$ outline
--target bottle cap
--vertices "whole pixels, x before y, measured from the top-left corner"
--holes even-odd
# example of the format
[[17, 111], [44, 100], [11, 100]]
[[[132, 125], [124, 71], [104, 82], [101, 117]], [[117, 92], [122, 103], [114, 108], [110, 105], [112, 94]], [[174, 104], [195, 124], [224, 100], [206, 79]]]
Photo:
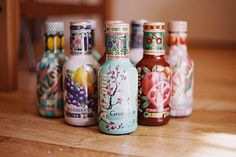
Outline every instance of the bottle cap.
[[44, 27], [44, 33], [48, 35], [65, 34], [64, 33], [64, 23], [62, 22], [45, 22]]
[[144, 28], [144, 32], [165, 32], [165, 23], [163, 22], [145, 22], [143, 28]]
[[180, 32], [184, 33], [187, 32], [187, 21], [169, 21], [168, 24], [168, 31], [171, 32], [182, 33]]
[[125, 34], [129, 33], [129, 24], [125, 23], [108, 23], [110, 24], [105, 24], [105, 33], [108, 34], [114, 34], [125, 33]]

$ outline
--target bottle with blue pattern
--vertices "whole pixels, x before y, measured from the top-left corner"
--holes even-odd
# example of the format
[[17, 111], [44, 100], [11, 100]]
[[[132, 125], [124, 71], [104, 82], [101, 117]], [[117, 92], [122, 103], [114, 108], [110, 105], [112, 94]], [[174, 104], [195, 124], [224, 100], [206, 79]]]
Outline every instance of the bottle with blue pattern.
[[132, 64], [129, 59], [129, 25], [125, 23], [112, 23], [110, 24], [105, 24], [106, 52], [106, 60], [99, 70], [98, 79], [99, 80], [98, 85], [99, 100], [98, 115], [98, 125], [99, 129], [102, 133], [115, 135], [126, 134], [133, 132], [137, 129], [137, 105], [138, 83], [138, 74], [136, 68]]
[[67, 58], [64, 53], [64, 22], [46, 22], [44, 25], [45, 50], [44, 54], [37, 64], [37, 104], [38, 110], [40, 115], [51, 118], [55, 117], [59, 117], [63, 116], [64, 112], [63, 93], [62, 73], [63, 65]]

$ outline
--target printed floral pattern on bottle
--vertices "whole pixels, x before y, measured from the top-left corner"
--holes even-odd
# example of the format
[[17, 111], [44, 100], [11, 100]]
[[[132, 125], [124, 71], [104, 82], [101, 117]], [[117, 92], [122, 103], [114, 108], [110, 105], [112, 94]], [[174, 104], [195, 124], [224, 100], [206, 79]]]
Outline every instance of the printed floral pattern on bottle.
[[128, 127], [134, 127], [137, 122], [136, 120], [137, 112], [137, 108], [132, 108], [131, 103], [131, 101], [129, 95], [129, 79], [127, 74], [126, 71], [121, 69], [120, 65], [117, 65], [115, 68], [109, 67], [107, 73], [103, 74], [103, 78], [101, 83], [100, 81], [99, 92], [100, 90], [99, 103], [99, 125], [105, 125], [105, 129], [108, 131], [113, 131], [121, 129], [124, 129]]
[[109, 55], [124, 55], [124, 56], [128, 55], [129, 51], [128, 50], [129, 47], [128, 42], [128, 34], [106, 34], [106, 53]]
[[171, 107], [174, 108], [180, 108], [187, 107], [192, 104], [193, 98], [192, 99], [193, 91], [193, 87], [194, 75], [193, 77], [194, 64], [193, 62], [188, 55], [185, 47], [177, 46], [173, 46], [170, 50], [170, 54], [168, 57], [168, 61], [172, 66], [172, 88]]
[[[158, 65], [154, 66], [153, 66], [151, 70], [146, 67], [138, 67], [139, 81], [139, 111], [143, 116], [147, 118], [151, 117], [156, 118], [161, 118], [164, 116], [168, 116], [169, 109], [169, 104], [171, 93], [171, 86], [170, 82], [171, 76], [171, 71], [169, 67], [165, 67]], [[151, 114], [153, 113], [161, 113], [159, 114]]]
[[92, 45], [92, 41], [91, 32], [87, 30], [88, 31], [72, 31], [70, 37], [71, 51], [74, 53], [79, 54], [86, 53], [90, 53]]
[[[66, 75], [64, 79], [64, 88], [66, 89], [65, 98], [65, 103], [69, 109], [71, 104], [73, 108], [79, 107], [82, 108], [87, 108], [86, 113], [89, 114], [88, 112], [92, 112], [96, 113], [97, 111], [97, 92], [96, 87], [97, 89], [96, 71], [93, 66], [93, 65], [88, 64], [80, 67], [79, 67], [74, 71], [67, 69], [66, 71]], [[95, 115], [90, 113], [89, 118], [92, 114], [93, 118]], [[80, 118], [84, 116], [78, 116], [77, 114], [77, 118]], [[73, 114], [68, 114], [71, 115], [73, 118]]]
[[144, 50], [164, 50], [164, 43], [163, 38], [164, 40], [164, 36], [163, 32], [144, 32]]

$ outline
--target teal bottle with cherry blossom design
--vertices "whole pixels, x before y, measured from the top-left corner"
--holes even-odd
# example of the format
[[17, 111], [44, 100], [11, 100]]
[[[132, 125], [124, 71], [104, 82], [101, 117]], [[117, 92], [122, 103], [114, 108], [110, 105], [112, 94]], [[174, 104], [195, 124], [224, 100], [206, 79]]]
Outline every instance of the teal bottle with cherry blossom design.
[[137, 105], [138, 83], [138, 76], [136, 68], [132, 64], [129, 59], [129, 47], [128, 43], [129, 37], [129, 25], [124, 23], [115, 23], [111, 24], [106, 24], [105, 27], [106, 49], [106, 61], [99, 70], [98, 79], [98, 91], [99, 95], [98, 112], [98, 126], [100, 131], [107, 134], [113, 134], [115, 135], [131, 133], [137, 129]]

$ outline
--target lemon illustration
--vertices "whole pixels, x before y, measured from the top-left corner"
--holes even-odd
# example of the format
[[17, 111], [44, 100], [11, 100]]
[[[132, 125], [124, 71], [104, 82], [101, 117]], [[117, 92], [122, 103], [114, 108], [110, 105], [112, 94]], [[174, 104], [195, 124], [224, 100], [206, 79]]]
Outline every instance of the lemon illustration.
[[60, 49], [61, 45], [61, 39], [58, 35], [54, 38], [56, 38], [57, 49]]
[[54, 48], [54, 38], [52, 37], [48, 37], [47, 42], [47, 46], [49, 50], [53, 50]]
[[88, 88], [90, 93], [94, 93], [94, 89], [92, 79], [90, 73], [83, 67], [78, 67], [76, 71], [72, 78], [75, 83], [79, 83], [84, 89], [87, 89]]

